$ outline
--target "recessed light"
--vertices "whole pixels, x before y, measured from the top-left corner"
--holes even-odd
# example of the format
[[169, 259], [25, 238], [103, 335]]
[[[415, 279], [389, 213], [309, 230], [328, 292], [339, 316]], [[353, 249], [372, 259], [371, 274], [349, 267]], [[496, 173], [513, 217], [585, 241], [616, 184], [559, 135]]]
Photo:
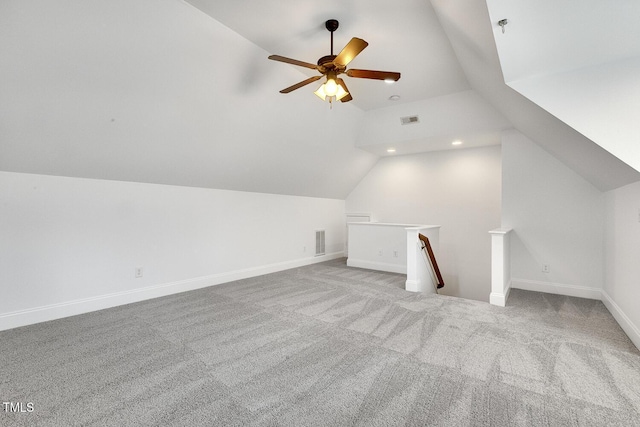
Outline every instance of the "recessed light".
[[388, 78], [389, 79], [384, 79], [384, 82], [388, 84], [392, 84], [395, 83], [395, 80]]
[[458, 140], [454, 141], [451, 144], [455, 146], [462, 145], [462, 141]]
[[398, 95], [393, 95], [388, 98], [388, 99], [392, 101], [396, 101], [400, 99], [400, 96]]
[[395, 153], [396, 151], [396, 149], [394, 148], [391, 148], [387, 149], [387, 152], [390, 153]]

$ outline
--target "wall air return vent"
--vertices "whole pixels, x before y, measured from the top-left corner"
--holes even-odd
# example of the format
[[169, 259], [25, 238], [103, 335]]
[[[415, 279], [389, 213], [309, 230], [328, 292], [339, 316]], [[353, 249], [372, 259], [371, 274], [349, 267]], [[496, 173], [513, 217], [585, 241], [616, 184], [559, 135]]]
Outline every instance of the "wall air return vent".
[[419, 118], [416, 114], [416, 116], [410, 116], [400, 118], [402, 126], [403, 125], [414, 124], [419, 122]]
[[315, 256], [318, 256], [325, 255], [325, 230], [317, 230], [316, 233], [316, 243]]

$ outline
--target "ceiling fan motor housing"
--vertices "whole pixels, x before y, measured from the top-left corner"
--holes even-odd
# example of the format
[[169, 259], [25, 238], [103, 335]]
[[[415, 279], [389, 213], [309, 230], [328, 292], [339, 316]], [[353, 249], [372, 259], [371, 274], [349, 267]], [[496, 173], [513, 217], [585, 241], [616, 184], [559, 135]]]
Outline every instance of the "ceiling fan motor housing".
[[328, 66], [333, 64], [333, 60], [338, 56], [334, 55], [328, 55], [320, 58], [317, 62], [317, 63], [319, 66], [323, 66], [328, 68]]
[[334, 70], [338, 73], [342, 73], [345, 71], [346, 67], [340, 65], [333, 62], [337, 55], [329, 55], [321, 57], [317, 62], [318, 66], [318, 71], [324, 75], [328, 70]]

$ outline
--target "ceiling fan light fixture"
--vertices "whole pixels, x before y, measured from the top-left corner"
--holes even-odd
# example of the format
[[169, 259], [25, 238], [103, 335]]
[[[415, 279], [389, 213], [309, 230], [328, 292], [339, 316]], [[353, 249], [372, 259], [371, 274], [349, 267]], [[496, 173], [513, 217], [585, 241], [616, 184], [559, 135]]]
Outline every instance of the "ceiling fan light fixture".
[[318, 88], [314, 93], [317, 96], [324, 101], [327, 100], [331, 101], [336, 100], [340, 100], [349, 94], [343, 87], [344, 86], [338, 84], [336, 81], [335, 73], [329, 73], [327, 77], [327, 81]]
[[325, 92], [327, 96], [336, 96], [339, 87], [334, 78], [329, 77], [328, 76], [327, 81], [324, 85], [324, 92]]
[[325, 84], [323, 84], [313, 93], [317, 96], [324, 101], [324, 99], [325, 101], [327, 96], [325, 90]]
[[337, 91], [335, 96], [336, 98], [336, 100], [340, 100], [349, 94], [348, 92], [344, 90], [344, 88], [340, 85], [337, 86]]

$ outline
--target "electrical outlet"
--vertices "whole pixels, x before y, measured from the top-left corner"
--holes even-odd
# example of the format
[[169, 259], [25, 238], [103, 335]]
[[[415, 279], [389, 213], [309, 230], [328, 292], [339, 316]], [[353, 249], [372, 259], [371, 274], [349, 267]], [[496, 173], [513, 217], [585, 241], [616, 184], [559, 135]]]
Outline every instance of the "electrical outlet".
[[396, 250], [393, 251], [393, 255], [396, 259], [398, 256], [398, 251]]
[[382, 256], [383, 255], [383, 251], [382, 249], [378, 249], [378, 256]]
[[542, 267], [542, 271], [545, 273], [549, 273], [550, 272], [550, 268], [548, 264], [544, 264]]
[[135, 277], [137, 278], [141, 278], [143, 275], [143, 267], [136, 267], [135, 270]]

